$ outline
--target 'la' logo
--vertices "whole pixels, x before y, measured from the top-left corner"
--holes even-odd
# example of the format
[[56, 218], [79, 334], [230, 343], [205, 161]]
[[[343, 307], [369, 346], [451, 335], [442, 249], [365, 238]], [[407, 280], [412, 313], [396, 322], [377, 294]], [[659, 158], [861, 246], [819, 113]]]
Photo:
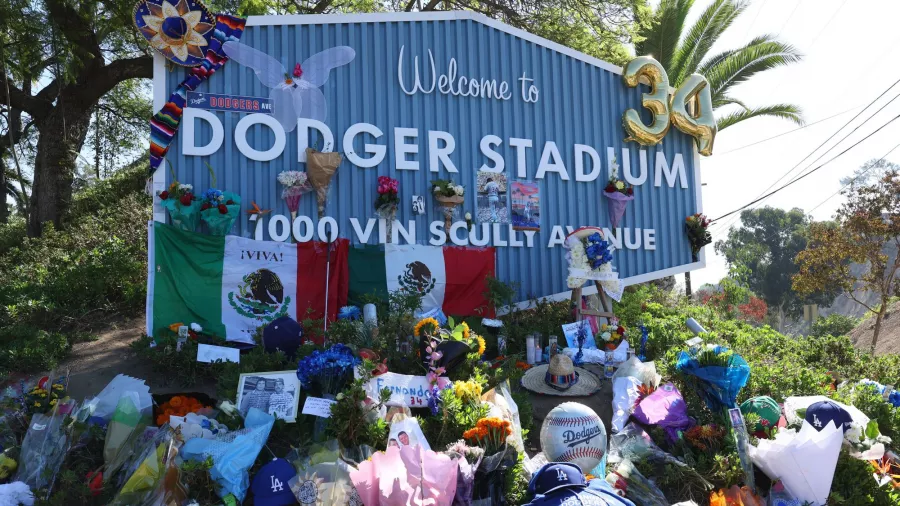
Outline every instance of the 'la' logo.
[[568, 478], [565, 472], [560, 469], [557, 469], [557, 477], [558, 481], [568, 481]]
[[820, 428], [823, 426], [821, 422], [817, 417], [816, 414], [813, 414], [813, 420], [814, 418], [813, 425], [816, 427]]
[[279, 480], [273, 475], [271, 475], [271, 484], [272, 492], [278, 492], [283, 490], [283, 483]]

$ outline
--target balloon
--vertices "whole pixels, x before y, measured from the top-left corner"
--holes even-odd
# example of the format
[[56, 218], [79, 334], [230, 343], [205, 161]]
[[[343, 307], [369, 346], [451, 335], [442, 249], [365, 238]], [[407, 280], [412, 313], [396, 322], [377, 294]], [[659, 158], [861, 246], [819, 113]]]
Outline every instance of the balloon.
[[[706, 78], [698, 74], [693, 74], [676, 90], [671, 102], [671, 121], [679, 130], [696, 138], [699, 153], [705, 156], [711, 156], [714, 141], [717, 131], [717, 126], [713, 111], [710, 87]], [[691, 114], [686, 108], [687, 103], [695, 99], [697, 101], [695, 114]]]
[[642, 106], [652, 112], [654, 116], [652, 124], [648, 126], [643, 124], [638, 111], [634, 109], [628, 109], [623, 116], [623, 125], [628, 136], [625, 141], [635, 141], [643, 145], [655, 145], [661, 142], [668, 131], [670, 125], [669, 116], [669, 80], [665, 70], [652, 56], [642, 56], [629, 61], [623, 72], [623, 79], [628, 87], [636, 87], [643, 76], [650, 82], [651, 92], [642, 94]]

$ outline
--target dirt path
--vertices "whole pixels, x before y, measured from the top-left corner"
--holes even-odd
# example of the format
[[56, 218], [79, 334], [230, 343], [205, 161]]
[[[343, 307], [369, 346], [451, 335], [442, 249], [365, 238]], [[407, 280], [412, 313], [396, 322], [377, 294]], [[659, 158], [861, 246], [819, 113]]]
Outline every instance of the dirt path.
[[[69, 371], [69, 395], [76, 399], [88, 398], [98, 393], [113, 378], [120, 373], [144, 380], [151, 388], [152, 393], [157, 394], [185, 391], [176, 384], [170, 384], [165, 375], [153, 370], [152, 366], [135, 353], [130, 345], [144, 335], [145, 321], [142, 316], [135, 319], [118, 322], [98, 334], [98, 338], [92, 341], [75, 344], [69, 357], [60, 364], [57, 371]], [[198, 391], [214, 395], [214, 385], [198, 385], [190, 391]]]

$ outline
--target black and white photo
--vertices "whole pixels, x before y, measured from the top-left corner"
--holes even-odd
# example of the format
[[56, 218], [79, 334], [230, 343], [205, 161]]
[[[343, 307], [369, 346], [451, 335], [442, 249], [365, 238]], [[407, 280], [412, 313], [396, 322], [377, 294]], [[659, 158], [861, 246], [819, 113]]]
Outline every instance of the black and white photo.
[[295, 371], [274, 371], [276, 372], [253, 373], [242, 374], [239, 381], [237, 405], [242, 416], [246, 416], [248, 411], [254, 407], [288, 422], [295, 422], [298, 410], [300, 385]]

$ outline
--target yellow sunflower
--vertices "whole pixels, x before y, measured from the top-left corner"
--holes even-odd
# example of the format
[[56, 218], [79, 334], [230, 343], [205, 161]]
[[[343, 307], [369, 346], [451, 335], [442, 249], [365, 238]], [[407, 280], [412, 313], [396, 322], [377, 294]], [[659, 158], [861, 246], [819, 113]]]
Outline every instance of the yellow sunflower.
[[470, 329], [467, 323], [466, 322], [462, 322], [461, 327], [462, 325], [463, 333], [463, 339], [468, 340], [470, 337]]
[[475, 339], [477, 340], [478, 346], [478, 354], [481, 355], [485, 352], [486, 348], [486, 343], [484, 338], [479, 335], [475, 335]]
[[[440, 325], [436, 319], [431, 317], [420, 320], [416, 325], [414, 329], [414, 337], [420, 337], [424, 328], [425, 330], [426, 333], [432, 333], [438, 329]], [[428, 324], [432, 326], [429, 328], [425, 328]]]

